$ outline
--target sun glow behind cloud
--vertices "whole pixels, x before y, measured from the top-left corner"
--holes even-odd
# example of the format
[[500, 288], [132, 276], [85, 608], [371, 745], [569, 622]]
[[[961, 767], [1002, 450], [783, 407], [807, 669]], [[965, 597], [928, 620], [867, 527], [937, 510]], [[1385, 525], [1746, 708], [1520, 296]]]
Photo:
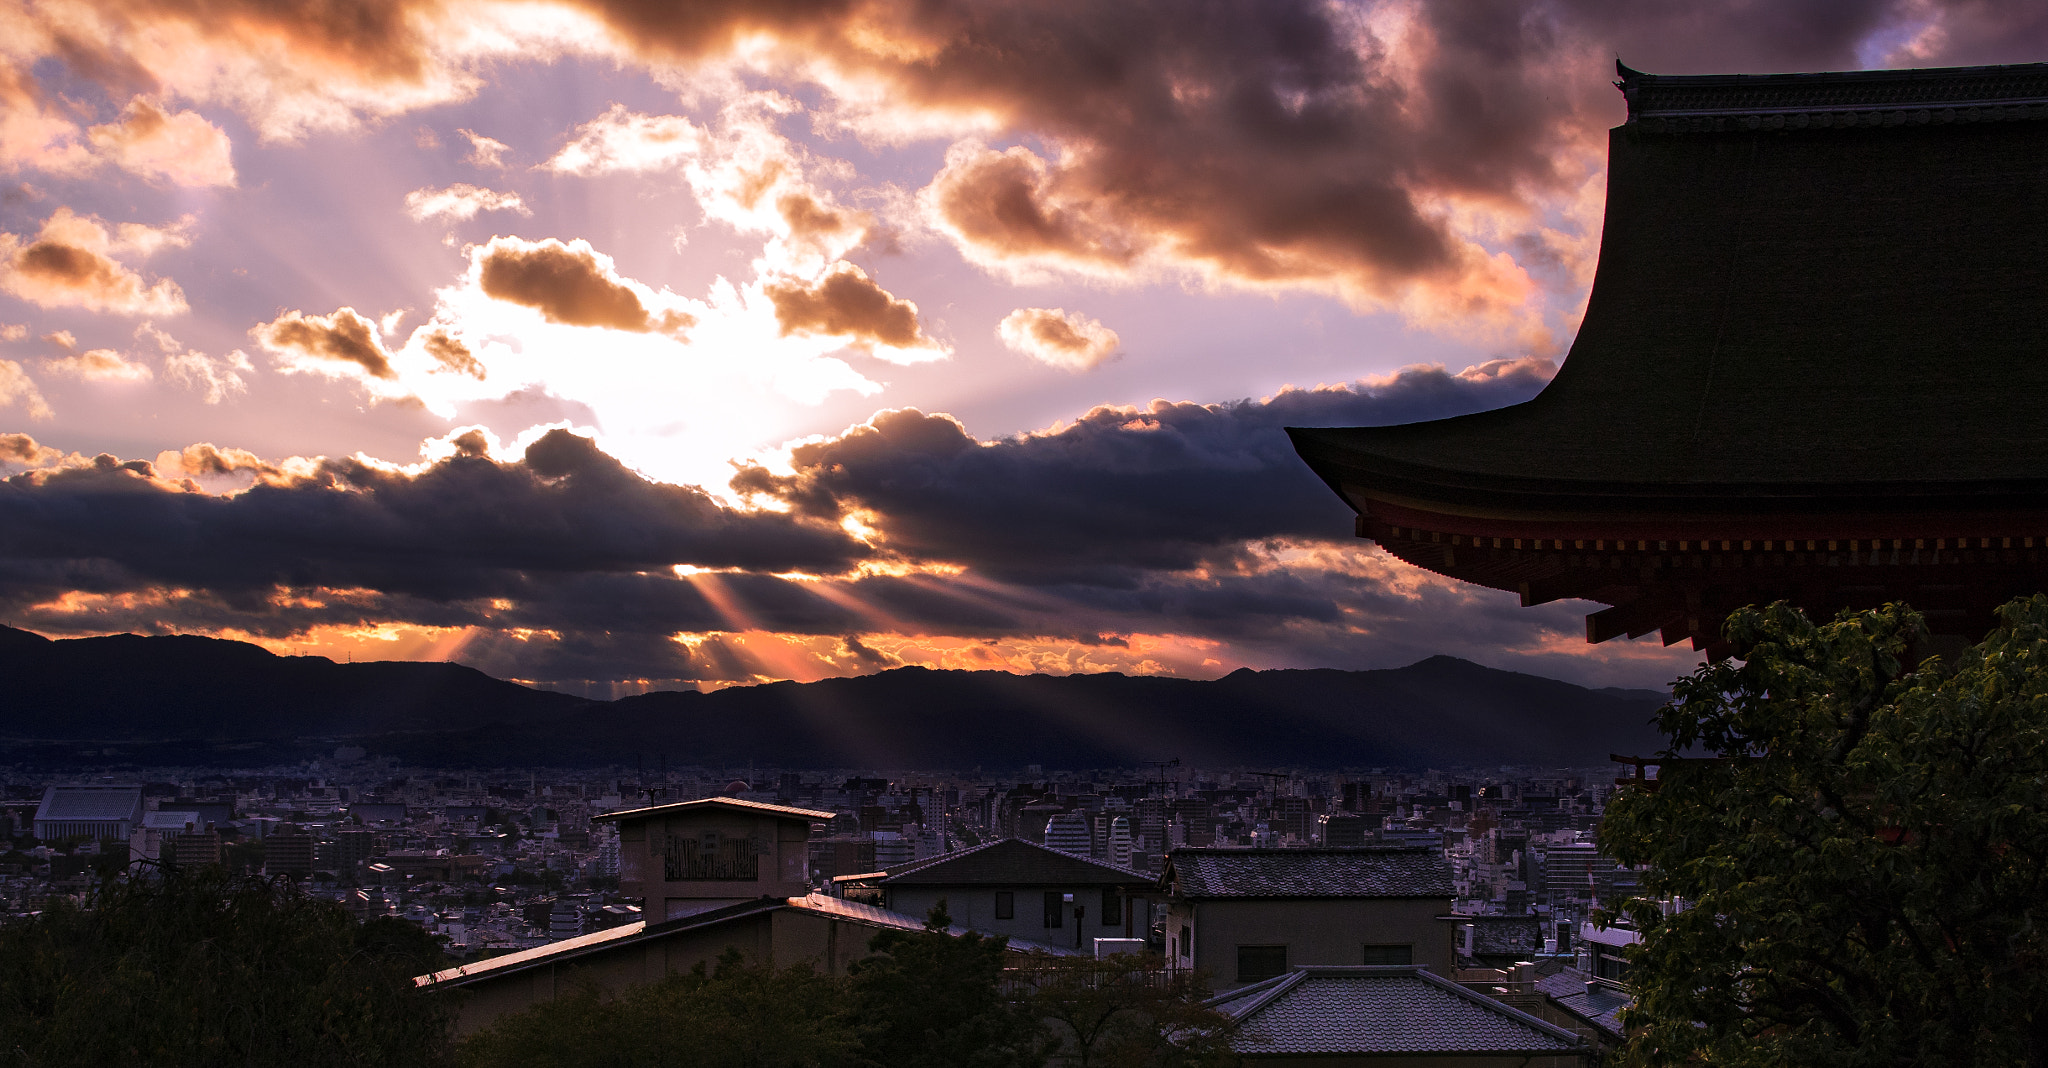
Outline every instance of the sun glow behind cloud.
[[[1750, 9], [1245, 0], [1189, 20], [1179, 4], [974, 3], [663, 7], [594, 1], [387, 0], [329, 20], [316, 4], [0, 1], [0, 420], [0, 460], [20, 501], [60, 501], [80, 519], [35, 546], [91, 545], [89, 560], [24, 548], [0, 590], [6, 620], [53, 630], [190, 629], [359, 656], [454, 657], [521, 678], [732, 681], [874, 670], [889, 663], [1206, 674], [1241, 665], [1370, 664], [1446, 650], [1613, 681], [1652, 681], [1685, 658], [1641, 643], [1583, 647], [1573, 605], [1532, 609], [1422, 573], [1346, 540], [1343, 508], [1298, 468], [1279, 427], [1440, 417], [1527, 399], [1550, 373], [1585, 306], [1604, 201], [1604, 131], [1621, 112], [1606, 79], [1613, 55], [1669, 72], [2021, 61], [2048, 50], [2048, 22], [1992, 7], [1938, 7], [1915, 0], [1784, 9], [1760, 36]], [[151, 532], [202, 527], [225, 514], [268, 523], [283, 564], [208, 568]], [[100, 530], [112, 500], [164, 509], [164, 524]], [[338, 510], [329, 527], [294, 527], [276, 502]]]

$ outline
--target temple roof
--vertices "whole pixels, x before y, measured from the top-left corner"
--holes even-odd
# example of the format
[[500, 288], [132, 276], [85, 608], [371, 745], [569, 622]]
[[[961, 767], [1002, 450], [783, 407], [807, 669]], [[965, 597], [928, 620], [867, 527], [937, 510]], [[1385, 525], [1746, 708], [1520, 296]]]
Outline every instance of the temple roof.
[[[2024, 66], [1810, 75], [1665, 77], [1622, 70], [1632, 121], [1611, 131], [1608, 208], [1598, 268], [1582, 328], [1554, 381], [1531, 402], [1477, 415], [1391, 427], [1289, 430], [1302, 457], [1352, 504], [1504, 519], [1842, 513], [1872, 510], [1952, 512], [2048, 507], [2048, 286], [2041, 283], [2048, 216], [2048, 121], [1958, 121], [1957, 109], [2048, 120], [2048, 63]], [[1763, 123], [1763, 117], [1827, 113], [1874, 116], [1855, 125]], [[1951, 120], [1893, 118], [1935, 107]], [[1718, 116], [1712, 129], [1690, 120]]]
[[1735, 129], [1833, 127], [1912, 124], [1917, 125], [2048, 118], [2048, 64], [1761, 75], [1654, 75], [1632, 70], [1617, 61], [1618, 83], [1629, 104], [1629, 122], [1665, 132], [1705, 132]]

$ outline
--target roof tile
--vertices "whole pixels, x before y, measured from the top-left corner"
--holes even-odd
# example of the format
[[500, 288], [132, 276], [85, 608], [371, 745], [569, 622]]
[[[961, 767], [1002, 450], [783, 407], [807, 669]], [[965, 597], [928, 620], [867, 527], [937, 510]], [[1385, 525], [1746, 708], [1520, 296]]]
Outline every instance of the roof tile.
[[1424, 848], [1361, 848], [1353, 849], [1252, 850], [1246, 849], [1182, 849], [1169, 853], [1170, 878], [1178, 895], [1185, 898], [1454, 897], [1449, 863], [1439, 850]]

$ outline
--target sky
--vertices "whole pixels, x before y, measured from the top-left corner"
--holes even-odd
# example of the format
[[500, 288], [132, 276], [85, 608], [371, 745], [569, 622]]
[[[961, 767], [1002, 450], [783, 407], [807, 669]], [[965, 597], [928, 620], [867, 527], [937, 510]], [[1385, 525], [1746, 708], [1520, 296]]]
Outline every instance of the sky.
[[1598, 256], [1607, 130], [1624, 119], [1613, 62], [1656, 73], [1754, 73], [2048, 60], [2048, 4], [1912, 0], [1321, 2], [1317, 0], [517, 0], [0, 0], [0, 622], [57, 637], [118, 632], [209, 634], [338, 659], [454, 660], [502, 677], [599, 696], [866, 673], [895, 666], [1219, 676], [1242, 667], [1394, 667], [1440, 653], [1592, 685], [1663, 686], [1697, 661], [1652, 639], [1585, 645], [1582, 601], [1533, 607], [1411, 567], [1350, 536], [1350, 511], [1295, 458], [1281, 427], [1401, 423], [1515, 404], [1538, 393], [1567, 353]]

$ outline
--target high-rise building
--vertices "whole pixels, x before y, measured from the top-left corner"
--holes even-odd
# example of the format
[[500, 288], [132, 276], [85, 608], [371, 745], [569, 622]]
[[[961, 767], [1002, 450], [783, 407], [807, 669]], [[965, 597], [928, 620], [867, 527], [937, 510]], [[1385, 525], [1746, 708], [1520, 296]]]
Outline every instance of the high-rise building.
[[1117, 866], [1127, 868], [1131, 866], [1135, 847], [1129, 818], [1122, 816], [1117, 816], [1111, 820], [1108, 836], [1108, 861]]
[[1043, 843], [1046, 847], [1082, 857], [1091, 856], [1092, 842], [1086, 814], [1079, 812], [1065, 812], [1052, 815], [1046, 824]]
[[266, 875], [284, 875], [294, 877], [309, 876], [314, 869], [315, 855], [315, 838], [302, 830], [295, 830], [274, 832], [264, 837], [264, 871]]
[[187, 869], [221, 864], [223, 859], [222, 839], [218, 832], [208, 831], [201, 833], [185, 833], [173, 835], [167, 843], [168, 860], [173, 866]]

